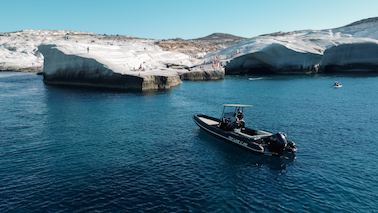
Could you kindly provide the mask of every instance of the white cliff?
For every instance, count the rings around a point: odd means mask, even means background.
[[[326,50],[322,59],[320,66],[325,72],[377,72],[378,64],[378,42],[365,42],[363,43],[357,43],[343,44],[330,48]]]
[[[159,89],[168,89],[181,83],[181,78],[184,80],[210,80],[223,78],[224,72],[220,73],[215,70],[195,69],[189,69],[202,62],[202,60],[194,58],[189,55],[178,52],[166,51],[154,43],[154,40],[129,38],[117,38],[117,40],[110,40],[109,37],[100,37],[97,35],[88,35],[88,39],[80,35],[80,40],[68,34],[63,40],[46,41],[38,46],[39,53],[44,56],[43,73],[45,83],[57,85],[70,85],[85,86],[102,87],[125,90],[137,90],[141,91]],[[208,72],[215,75],[208,78]],[[190,78],[193,74],[196,78]],[[196,76],[201,75],[202,79]]]
[[[289,32],[285,33],[281,32],[265,35],[258,36],[238,43],[222,50],[208,54],[208,58],[219,58],[228,63],[226,69],[226,74],[242,74],[265,73],[310,73],[322,71],[320,65],[325,51],[330,48],[344,44],[353,44],[376,43],[378,36],[378,18],[373,18],[357,22],[340,28],[324,30],[308,30]],[[374,58],[370,56],[362,60],[369,61],[365,63],[371,63]],[[364,49],[357,50],[360,45],[354,47],[353,51],[364,51]]]
[[[185,40],[180,39],[164,40],[143,39],[124,36],[64,31],[26,30],[10,33],[0,33],[0,70],[39,71],[43,69],[45,83],[53,84],[95,86],[134,90],[166,89],[178,84],[183,80],[207,80],[222,79],[225,73],[220,64],[226,65],[226,74],[283,73],[301,73],[330,72],[347,70],[355,72],[362,71],[378,72],[377,58],[378,28],[378,18],[369,18],[339,28],[323,30],[306,30],[290,32],[281,32],[263,35],[248,39],[230,36],[225,34],[216,34],[201,39]]]

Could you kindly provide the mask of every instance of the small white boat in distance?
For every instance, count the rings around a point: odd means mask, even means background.
[[[333,86],[335,88],[341,88],[343,86],[340,82],[336,81]]]
[[[257,80],[261,80],[264,78],[262,77],[253,77],[255,78],[251,77],[249,78],[248,79],[248,80],[253,81]]]

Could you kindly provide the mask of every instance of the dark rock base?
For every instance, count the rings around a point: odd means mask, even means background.
[[[202,81],[213,80],[219,80],[224,79],[225,73],[224,71],[219,70],[216,71],[192,71],[181,74],[180,77],[181,80]]]

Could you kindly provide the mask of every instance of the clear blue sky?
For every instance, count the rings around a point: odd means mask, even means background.
[[[157,38],[172,38],[176,37],[189,38],[201,37],[214,32],[224,32],[249,37],[265,33],[280,31],[287,31],[303,29],[321,29],[341,26],[365,18],[378,16],[378,0],[1,0],[0,27],[1,32],[15,31],[22,29],[64,29],[112,34],[123,34],[142,37]]]

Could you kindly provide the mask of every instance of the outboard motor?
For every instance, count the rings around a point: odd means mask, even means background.
[[[278,154],[281,155],[287,146],[288,145],[288,141],[284,133],[282,133],[280,132],[276,134],[271,136],[270,138],[269,145],[268,147],[270,152],[273,152]]]
[[[286,150],[287,150],[293,153],[295,153],[297,151],[296,144],[294,142],[290,141],[289,140],[286,148]]]

